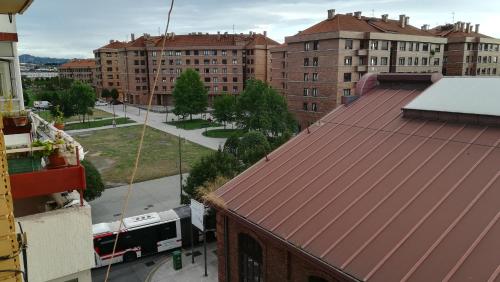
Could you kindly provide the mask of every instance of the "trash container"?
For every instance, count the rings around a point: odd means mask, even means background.
[[[173,262],[173,266],[174,270],[178,270],[182,268],[182,255],[181,251],[177,250],[172,253]]]

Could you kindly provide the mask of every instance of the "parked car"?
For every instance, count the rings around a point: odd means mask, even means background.
[[[108,103],[104,101],[99,100],[95,102],[95,106],[104,106],[108,105]]]
[[[48,109],[53,105],[50,102],[46,101],[34,101],[34,108],[39,109]]]

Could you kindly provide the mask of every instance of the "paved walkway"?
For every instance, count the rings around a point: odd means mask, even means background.
[[[198,144],[211,149],[216,150],[224,145],[226,138],[214,138],[206,137],[201,134],[206,130],[202,129],[189,130],[179,129],[174,126],[165,123],[166,117],[166,113],[158,113],[150,112],[148,122],[149,126],[176,136],[180,135],[181,137]],[[143,123],[144,121],[146,111],[127,105],[125,113],[123,105],[115,105],[115,114],[121,117],[125,116],[139,123]],[[113,112],[112,107],[106,106],[100,106],[95,108],[111,113]],[[168,113],[168,121],[177,120],[177,117],[172,113]],[[213,127],[209,129],[221,129],[224,127]],[[199,118],[202,116],[196,115],[192,118]]]
[[[126,214],[126,217],[134,216],[152,212],[165,211],[180,206],[180,198],[179,175],[167,177],[141,182],[135,183],[132,188],[131,196]],[[116,221],[120,219],[120,214],[123,203],[124,197],[128,189],[128,185],[105,189],[101,197],[90,202],[92,215],[92,220],[93,224],[99,223]],[[185,180],[188,174],[183,174]]]
[[[80,129],[70,130],[64,131],[67,133],[71,135],[73,135],[79,133],[93,131],[113,128],[113,125],[109,125],[107,126],[96,127],[90,128]],[[138,123],[129,123],[125,124],[122,124],[116,125],[117,129],[119,127],[124,127],[138,125]]]
[[[195,256],[195,263],[191,264],[191,257],[189,254],[190,250],[182,250],[182,269],[176,271],[173,268],[171,255],[167,258],[158,266],[150,272],[146,280],[148,282],[161,282],[165,281],[172,282],[218,282],[218,264],[216,252],[216,242],[207,245],[207,277],[204,276],[204,268],[203,245],[200,245],[195,248],[195,255],[198,251],[200,255]]]

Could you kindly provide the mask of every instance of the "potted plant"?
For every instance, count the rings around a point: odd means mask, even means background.
[[[51,169],[56,168],[67,166],[67,163],[65,158],[61,152],[61,147],[64,143],[64,141],[58,133],[54,141],[50,140],[44,141],[39,140],[35,140],[32,144],[33,147],[44,147],[44,150],[34,151],[34,155],[42,157],[46,157],[48,161],[47,168]]]
[[[15,111],[13,109],[13,99],[12,95],[7,95],[5,100],[4,103],[4,110],[2,114],[4,125],[5,128],[14,127],[23,127],[28,125],[29,123],[27,112],[23,110]]]
[[[60,130],[63,130],[64,128],[64,118],[63,114],[60,110],[59,106],[60,105],[56,106],[54,120],[54,127],[55,127]]]

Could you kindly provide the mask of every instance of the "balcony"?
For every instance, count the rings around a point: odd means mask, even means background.
[[[356,51],[356,55],[359,56],[367,56],[368,54],[368,49],[359,49],[357,50]]]
[[[3,117],[7,159],[9,166],[9,171],[12,195],[15,200],[66,192],[76,190],[80,192],[80,204],[83,204],[83,192],[86,187],[84,167],[80,164],[83,154],[83,148],[72,137],[57,129],[34,113],[27,112],[22,121],[13,121],[8,117]]]
[[[355,67],[355,70],[358,72],[366,72],[368,68],[366,65],[359,65]]]

